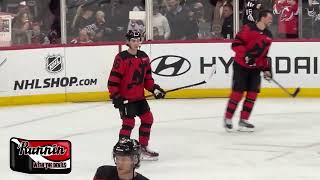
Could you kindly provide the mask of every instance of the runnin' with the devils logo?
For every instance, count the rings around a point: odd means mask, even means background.
[[[19,151],[19,155],[40,155],[44,156],[57,155],[64,155],[66,152],[65,148],[61,146],[58,146],[55,144],[51,146],[47,146],[41,147],[40,146],[36,147],[29,147],[29,142],[27,141],[22,141],[18,147]]]
[[[27,173],[38,174],[66,174],[71,172],[71,142],[66,140],[28,140],[17,138],[10,138],[10,168],[15,171]]]

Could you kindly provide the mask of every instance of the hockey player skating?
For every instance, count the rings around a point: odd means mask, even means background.
[[[254,125],[248,122],[252,110],[258,93],[260,92],[261,79],[260,75],[262,70],[266,80],[270,80],[272,78],[271,69],[271,65],[268,60],[267,56],[272,40],[272,33],[266,28],[272,24],[272,12],[267,10],[262,10],[259,14],[257,23],[250,23],[243,26],[241,31],[236,36],[232,44],[232,49],[235,53],[233,68],[233,74],[232,89],[227,106],[224,118],[224,126],[227,131],[231,131],[233,128],[232,118],[236,109],[244,94],[245,91],[246,93],[240,116],[239,127],[239,131],[254,131]]]
[[[117,166],[102,166],[98,168],[95,175],[93,179],[96,180],[147,180],[149,179],[140,174],[134,170],[140,166],[140,159],[141,149],[140,145],[137,140],[124,138],[124,139],[119,140],[119,141],[113,148],[113,158],[116,165]]]
[[[139,50],[142,39],[141,34],[137,31],[130,30],[126,35],[128,50],[123,51],[116,55],[112,69],[109,77],[108,84],[109,93],[115,108],[119,109],[121,120],[122,118],[122,127],[119,134],[119,139],[124,138],[130,138],[131,132],[135,125],[135,116],[138,116],[141,120],[141,124],[139,130],[139,141],[141,145],[142,157],[146,160],[157,160],[159,154],[149,149],[148,145],[151,129],[153,122],[153,116],[144,95],[144,89],[152,92],[157,99],[164,98],[165,92],[160,86],[154,83],[154,79],[152,78],[152,74],[149,57],[145,52]]]

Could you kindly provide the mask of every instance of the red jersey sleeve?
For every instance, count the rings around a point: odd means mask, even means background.
[[[250,29],[249,26],[245,25],[244,25],[241,30],[241,31],[238,32],[235,38],[232,43],[232,49],[238,56],[243,57],[245,56],[246,50],[246,45],[249,40],[249,33]]]
[[[268,57],[267,56],[267,55],[269,51],[269,49],[266,53],[266,56],[264,58],[264,62],[263,60],[264,64],[262,70],[263,71],[271,71],[272,70],[271,67],[271,59],[270,61]]]
[[[147,66],[145,78],[144,83],[144,88],[151,92],[153,91],[154,87],[154,80],[152,76],[152,72],[150,63],[150,59],[148,57],[149,61],[148,59],[148,64]]]
[[[115,96],[120,93],[120,83],[124,73],[125,69],[124,61],[122,59],[118,54],[115,58],[114,63],[109,76],[108,83],[108,89],[110,94],[110,98]]]

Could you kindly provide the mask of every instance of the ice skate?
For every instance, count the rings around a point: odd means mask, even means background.
[[[255,128],[253,124],[250,123],[246,120],[240,120],[239,123],[239,127],[238,131],[245,132],[254,132],[254,128]]]
[[[224,119],[224,127],[227,132],[231,132],[233,128],[232,120],[230,119]]]
[[[158,160],[159,155],[160,154],[156,152],[151,150],[146,146],[142,146],[141,149],[141,160],[148,161],[154,161]]]

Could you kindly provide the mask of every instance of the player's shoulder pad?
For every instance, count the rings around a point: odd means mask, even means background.
[[[148,56],[144,51],[138,50],[137,52],[137,56],[140,57],[148,57]]]
[[[149,179],[148,178],[144,176],[139,173],[137,173],[137,176],[133,179],[138,180],[151,180]]]
[[[110,176],[116,167],[115,166],[111,166],[105,165],[104,166],[100,166],[97,170],[95,175],[95,179],[100,180],[100,179],[103,180],[105,176],[106,177]]]
[[[118,56],[123,60],[127,59],[130,55],[127,51],[123,51],[117,54],[117,56]]]
[[[246,28],[252,30],[257,29],[257,27],[255,23],[251,22],[247,23],[245,26],[244,24],[244,28]]]
[[[269,29],[265,29],[265,30],[264,34],[271,38],[273,38],[273,36],[270,30]]]

